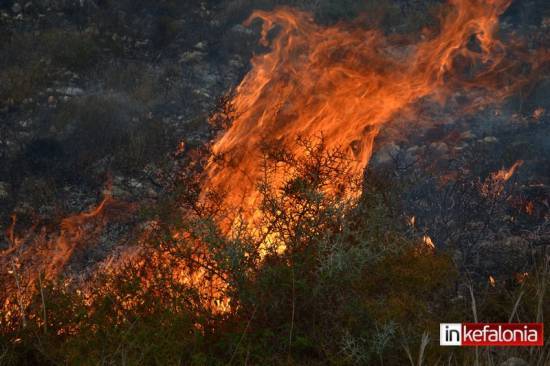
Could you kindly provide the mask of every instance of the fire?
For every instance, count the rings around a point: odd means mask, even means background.
[[[265,147],[282,146],[299,158],[302,154],[297,139],[315,140],[322,135],[327,150],[342,149],[346,152],[354,174],[360,176],[372,156],[374,142],[381,129],[399,115],[405,115],[411,120],[415,120],[414,102],[429,99],[443,104],[454,92],[468,90],[476,97],[464,111],[502,100],[524,82],[518,68],[521,55],[509,56],[507,47],[496,38],[498,18],[510,4],[511,0],[452,0],[453,10],[442,19],[439,34],[419,42],[387,37],[377,30],[365,30],[356,26],[340,25],[325,27],[316,24],[311,15],[284,7],[272,12],[256,11],[245,24],[249,25],[256,19],[263,21],[261,42],[272,49],[267,53],[254,56],[251,70],[237,88],[232,103],[235,117],[233,125],[213,145],[213,156],[206,167],[205,186],[201,199],[206,202],[210,192],[224,192],[222,207],[235,210],[244,220],[252,221],[259,216],[260,195],[256,184],[262,173],[262,157]],[[271,179],[275,187],[281,187],[289,171],[280,171]],[[235,218],[220,218],[220,227],[231,233]],[[470,50],[472,38],[476,39],[479,51]],[[539,67],[545,58],[539,57],[533,68]],[[476,70],[473,77],[464,75],[472,69]],[[329,194],[336,187],[326,187]],[[219,165],[220,156],[225,163]]]
[[[56,241],[54,248],[51,254],[51,259],[46,268],[46,272],[47,278],[52,279],[58,274],[70,257],[75,248],[76,244],[80,242],[84,237],[84,225],[89,221],[97,217],[103,212],[105,208],[112,200],[111,196],[107,194],[97,207],[87,212],[80,213],[69,217],[62,220],[60,227],[61,227],[61,231],[60,235]]]
[[[251,70],[238,87],[231,103],[234,122],[212,147],[213,153],[206,167],[200,201],[207,202],[212,193],[222,193],[220,207],[227,212],[235,211],[230,218],[221,214],[218,223],[224,232],[230,234],[240,224],[235,218],[242,217],[245,223],[259,218],[261,194],[258,189],[258,181],[265,167],[262,157],[272,147],[282,147],[298,158],[308,157],[300,142],[323,139],[323,146],[329,151],[343,151],[353,176],[360,177],[371,158],[375,140],[382,128],[401,116],[416,121],[415,103],[428,100],[442,105],[457,92],[469,91],[473,100],[461,111],[466,112],[499,101],[511,94],[529,80],[520,76],[524,61],[529,61],[533,75],[546,63],[547,55],[527,55],[524,51],[511,55],[513,49],[497,39],[498,19],[512,0],[451,0],[454,9],[443,17],[438,31],[432,36],[419,41],[396,36],[389,37],[376,30],[366,30],[355,25],[338,25],[327,27],[317,25],[310,14],[283,7],[272,12],[256,11],[247,22],[248,26],[256,19],[263,21],[261,43],[271,51],[253,57]],[[6,296],[0,296],[0,306],[8,323],[12,314],[22,313],[38,273],[45,271],[47,279],[55,279],[65,267],[77,246],[99,232],[106,225],[105,211],[114,201],[107,195],[95,209],[63,219],[58,235],[51,235],[42,230],[18,239],[15,233],[16,216],[7,232],[11,247],[0,256],[0,264],[8,270],[0,276],[11,279]],[[171,239],[189,244],[191,253],[189,261],[174,265],[170,253],[149,258],[156,266],[166,266],[171,276],[181,284],[197,287],[202,297],[216,300],[212,307],[222,313],[230,308],[229,300],[223,295],[227,285],[222,272],[213,276],[207,264],[213,259],[206,245],[188,233],[174,232]],[[279,190],[293,172],[283,169],[273,169],[269,182]],[[498,172],[492,177],[496,180],[507,181],[520,166],[520,161],[509,169]],[[283,251],[277,233],[268,232],[263,240]],[[427,234],[421,241],[432,252],[436,246]],[[328,185],[325,189],[328,194],[339,192],[339,187]],[[355,198],[361,193],[359,187],[349,193],[349,199]],[[183,141],[177,148],[177,156],[187,150]],[[413,216],[409,224],[416,225]]]
[[[523,284],[527,279],[529,275],[529,273],[527,272],[523,272],[521,273],[517,273],[515,274],[516,282],[519,284]]]
[[[522,166],[524,162],[520,160],[516,162],[509,168],[507,169],[502,169],[497,172],[492,174],[492,176],[493,180],[498,181],[507,182],[515,174],[518,169],[518,168]]]
[[[431,250],[435,250],[435,245],[432,240],[428,235],[424,235],[422,239],[423,243],[426,247],[427,248]]]
[[[24,309],[34,293],[36,283],[41,280],[43,272],[46,280],[54,280],[62,272],[77,246],[82,245],[103,229],[106,223],[104,216],[106,208],[114,202],[109,194],[106,194],[100,203],[91,210],[73,215],[63,219],[60,225],[60,232],[56,234],[48,233],[45,226],[36,231],[36,227],[32,227],[25,235],[18,237],[15,231],[16,215],[12,215],[12,224],[8,229],[7,235],[10,242],[10,247],[0,254],[0,265],[6,270],[0,272],[0,281],[5,291],[0,297],[0,308],[2,312],[0,323],[10,323],[12,316],[16,317],[24,313]]]
[[[514,163],[511,167],[507,169],[503,168],[497,171],[490,174],[481,184],[479,188],[482,194],[487,197],[497,197],[501,195],[505,192],[506,183],[512,178],[519,168],[524,164],[521,160]]]

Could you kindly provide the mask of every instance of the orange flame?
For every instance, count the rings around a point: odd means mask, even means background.
[[[54,248],[51,254],[51,259],[46,269],[46,275],[48,279],[53,279],[63,267],[70,257],[75,248],[76,244],[80,242],[84,237],[84,231],[83,226],[90,220],[99,216],[103,211],[107,204],[111,202],[113,198],[107,193],[98,206],[87,212],[80,213],[69,217],[62,220],[60,227],[61,227],[61,233],[55,243]]]
[[[518,168],[522,166],[524,162],[520,160],[516,162],[508,169],[502,169],[492,175],[493,180],[498,181],[507,182],[515,174],[518,169]]]
[[[521,273],[517,273],[515,274],[516,282],[519,284],[523,284],[527,279],[529,275],[529,273],[527,272],[523,272]]]
[[[427,248],[431,250],[435,250],[435,245],[432,240],[428,235],[424,235],[422,239],[423,243],[426,247]]]
[[[6,292],[0,294],[0,322],[10,323],[13,317],[21,316],[24,312],[24,308],[36,290],[35,283],[44,270],[46,279],[53,280],[60,274],[71,257],[73,252],[78,245],[91,238],[92,234],[100,231],[104,226],[105,222],[96,223],[92,221],[103,213],[108,204],[112,202],[111,195],[107,194],[98,206],[86,212],[73,215],[62,220],[59,234],[50,236],[45,227],[36,232],[34,226],[22,237],[16,237],[15,230],[16,216],[12,216],[12,224],[8,230],[7,234],[12,246],[0,254],[0,268],[6,269],[0,271],[0,283]]]
[[[256,184],[262,172],[262,151],[264,146],[282,146],[299,158],[305,153],[300,150],[297,138],[316,139],[322,134],[327,150],[344,149],[350,159],[353,172],[359,176],[368,163],[372,154],[374,141],[380,130],[399,114],[408,113],[414,118],[413,103],[427,97],[442,103],[457,90],[471,90],[476,97],[469,107],[473,108],[501,100],[510,94],[524,81],[515,70],[520,63],[514,58],[506,55],[506,46],[495,38],[499,17],[510,4],[510,0],[451,0],[454,10],[443,19],[439,34],[429,39],[414,43],[386,37],[379,31],[341,25],[326,27],[317,26],[309,14],[285,8],[270,12],[256,11],[246,24],[258,19],[263,21],[262,44],[267,46],[275,24],[279,26],[268,53],[255,56],[252,61],[252,69],[239,86],[232,102],[236,117],[231,127],[213,146],[213,156],[206,167],[205,186],[201,199],[206,200],[209,192],[224,192],[223,208],[239,208],[243,217],[250,220],[257,216],[260,196]],[[275,187],[282,185],[288,172],[280,172],[272,179]],[[475,77],[466,79],[464,71],[475,64]],[[481,51],[473,51],[468,47],[474,36]],[[226,220],[220,225],[227,231],[231,231],[232,223]],[[218,164],[221,155],[226,164]]]

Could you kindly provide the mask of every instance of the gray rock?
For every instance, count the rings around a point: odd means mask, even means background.
[[[416,145],[409,147],[406,151],[406,153],[409,155],[415,155],[419,153],[420,151],[420,147],[417,145]]]
[[[22,128],[28,128],[32,123],[32,121],[30,120],[21,120],[23,121],[19,121],[19,126]]]
[[[400,150],[399,146],[398,146],[394,143],[389,143],[376,152],[373,158],[373,161],[377,164],[384,164],[390,162],[399,154]]]
[[[460,134],[461,139],[469,140],[477,138],[476,137],[476,136],[471,130],[467,130]]]
[[[154,189],[150,188],[147,191],[147,195],[149,198],[153,198],[153,199],[158,197],[158,194]]]
[[[499,365],[502,366],[528,366],[528,363],[522,359],[516,357],[512,357]]]
[[[200,41],[202,42],[198,42],[194,47],[195,49],[203,51],[207,49],[207,44],[208,43]]]
[[[74,97],[76,96],[80,96],[84,94],[84,90],[80,89],[82,88],[74,87],[66,87],[64,88],[60,88],[56,89],[57,92],[66,96],[70,96]]]
[[[247,36],[252,36],[255,34],[254,33],[251,29],[240,24],[237,24],[231,28],[230,32],[240,35]]]
[[[489,136],[485,137],[482,141],[482,142],[487,143],[494,143],[498,142],[498,139],[496,137],[492,136]]]
[[[128,183],[129,186],[134,189],[141,189],[143,186],[143,184],[134,178],[131,178]]]
[[[205,55],[205,53],[204,52],[196,51],[187,51],[189,52],[184,52],[180,57],[179,62],[182,63],[198,62],[202,60]]]
[[[15,3],[13,4],[11,9],[13,13],[18,14],[22,11],[22,8],[20,4],[19,3]]]
[[[435,151],[441,154],[445,154],[448,153],[449,149],[448,145],[446,143],[442,142],[435,142],[430,144],[430,148],[431,148]]]

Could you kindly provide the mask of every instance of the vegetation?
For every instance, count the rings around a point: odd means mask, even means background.
[[[519,283],[510,281],[504,286],[492,287],[482,283],[469,283],[456,270],[450,257],[424,244],[420,239],[410,235],[403,218],[396,214],[396,200],[387,200],[391,185],[379,179],[367,179],[359,202],[345,199],[354,185],[347,184],[337,196],[326,194],[322,188],[341,180],[349,181],[345,161],[339,151],[326,151],[321,144],[304,143],[307,155],[302,160],[278,151],[266,152],[266,167],[277,165],[296,173],[290,175],[282,190],[274,190],[267,173],[259,186],[263,199],[261,221],[244,223],[238,235],[223,235],[216,224],[220,210],[214,198],[209,205],[198,205],[196,189],[200,188],[196,175],[189,173],[180,183],[183,187],[174,191],[174,197],[157,211],[159,225],[148,235],[139,255],[129,256],[119,269],[100,272],[89,287],[80,288],[77,283],[63,282],[44,283],[37,289],[35,298],[25,311],[25,325],[19,320],[4,328],[0,362],[4,365],[64,364],[181,365],[254,364],[277,365],[435,364],[440,363],[473,364],[476,357],[494,363],[512,351],[481,350],[480,354],[464,351],[448,351],[435,345],[440,321],[464,321],[475,318],[486,321],[507,319],[540,320],[549,310],[543,292],[548,283],[548,268],[543,265]],[[547,350],[533,350],[522,353],[535,364],[548,357]],[[254,234],[254,225],[265,228],[274,239],[270,242]],[[180,280],[198,273],[199,281]],[[229,308],[219,305],[229,300]]]
[[[72,278],[45,279],[44,273],[36,273],[32,299],[22,299],[20,292],[0,293],[0,300],[10,299],[10,314],[0,309],[0,365],[427,365],[497,365],[514,355],[538,366],[550,363],[550,349],[442,349],[437,342],[439,322],[488,321],[543,321],[549,330],[550,302],[545,294],[550,281],[547,247],[529,243],[530,268],[495,265],[501,272],[495,285],[486,280],[491,273],[478,262],[483,239],[502,239],[502,229],[509,221],[536,221],[512,210],[513,195],[497,186],[483,192],[485,181],[477,179],[520,159],[531,160],[546,154],[545,126],[541,123],[531,130],[541,142],[512,135],[495,161],[479,163],[490,145],[472,144],[473,166],[454,160],[455,181],[434,192],[442,177],[413,177],[415,182],[405,182],[401,177],[368,170],[365,180],[350,176],[343,153],[326,150],[322,142],[301,141],[306,156],[301,159],[282,150],[265,149],[265,177],[257,183],[262,200],[259,217],[252,221],[243,219],[247,213],[218,205],[221,192],[212,192],[207,201],[199,200],[203,186],[199,171],[207,156],[190,149],[211,136],[199,136],[207,119],[195,109],[205,78],[186,84],[200,68],[180,61],[182,50],[198,51],[204,58],[248,59],[255,35],[230,32],[254,10],[288,5],[311,11],[322,24],[354,19],[366,27],[379,27],[389,33],[414,34],[427,25],[435,25],[437,12],[444,11],[438,1],[286,0],[185,1],[181,0],[97,0],[91,15],[65,1],[66,24],[60,25],[52,10],[38,32],[22,28],[0,34],[0,113],[6,113],[2,134],[34,114],[33,135],[23,132],[9,138],[13,151],[0,170],[17,193],[9,199],[26,203],[31,209],[44,207],[48,216],[68,186],[95,191],[104,184],[106,173],[141,176],[146,165],[161,161],[176,143],[173,125],[187,125],[190,138],[174,166],[189,158],[171,192],[140,212],[148,224],[131,248],[85,281]],[[409,194],[424,197],[417,210],[432,213],[424,224],[447,241],[435,249],[425,243],[422,231],[412,226],[402,207],[404,187]],[[282,188],[273,186],[270,179],[271,169],[285,169],[290,173]],[[87,90],[74,97],[56,89],[75,84]],[[0,276],[0,285],[18,278],[15,267]],[[212,130],[224,130],[231,121],[211,119]],[[161,121],[174,104],[185,106],[174,111],[169,124]],[[229,234],[218,225],[228,217],[235,229]],[[520,229],[537,235],[531,222]],[[520,21],[528,24],[534,17],[527,13]],[[327,185],[341,188],[328,195]],[[476,225],[482,212],[485,226]]]

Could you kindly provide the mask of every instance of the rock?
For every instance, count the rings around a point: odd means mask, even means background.
[[[4,182],[0,182],[0,202],[1,200],[5,200],[8,198],[9,198],[10,185],[8,183]]]
[[[194,47],[196,49],[202,51],[206,50],[207,46],[207,44],[208,43],[200,41],[202,42],[198,42]]]
[[[471,130],[467,130],[467,131],[462,132],[460,136],[461,139],[468,140],[475,139],[476,137],[476,136]]]
[[[132,188],[137,189],[141,189],[143,186],[143,184],[134,178],[131,178],[128,183],[128,185]]]
[[[394,158],[399,154],[400,150],[399,145],[398,147],[395,143],[391,143],[384,146],[374,154],[373,161],[378,164],[384,164],[393,161]]]
[[[512,357],[499,365],[501,366],[528,366],[528,363],[522,359],[516,357]]]
[[[404,156],[405,158],[405,162],[408,164],[413,164],[418,158],[418,156],[422,155],[424,150],[426,150],[424,148],[417,145],[415,145],[406,149],[405,152]]]
[[[184,52],[180,57],[179,62],[182,63],[198,62],[202,60],[205,55],[205,53],[198,51],[187,51],[189,52]]]
[[[440,154],[444,154],[448,153],[449,149],[448,145],[446,143],[442,142],[434,142],[430,144],[430,148],[432,149]]]
[[[20,4],[19,3],[15,3],[13,4],[11,9],[13,13],[18,14],[22,11],[22,8]]]
[[[408,155],[415,155],[419,153],[420,149],[420,147],[416,145],[413,146],[408,148],[406,151]]]
[[[487,143],[494,143],[498,142],[498,139],[496,137],[492,136],[489,136],[485,137],[482,141],[482,142]]]
[[[231,28],[230,32],[234,33],[238,35],[247,36],[253,36],[254,34],[254,32],[249,28],[242,26],[244,25],[238,24]]]
[[[22,128],[28,128],[32,123],[32,121],[30,120],[22,120],[18,122],[19,126]]]
[[[77,96],[81,96],[85,93],[84,92],[81,88],[75,87],[66,87],[64,88],[60,88],[56,89],[57,92],[65,95],[66,96],[70,96],[74,97]]]
[[[154,199],[158,197],[158,193],[153,189],[151,188],[147,190],[147,196],[150,198]]]

